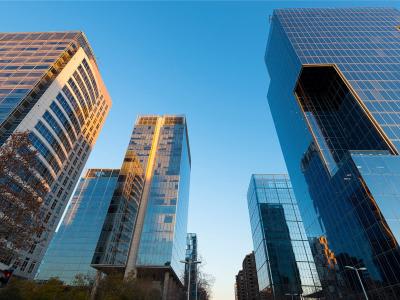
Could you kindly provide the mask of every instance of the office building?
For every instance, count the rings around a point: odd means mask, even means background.
[[[118,178],[118,183],[116,187],[101,230],[101,234],[98,240],[91,264],[92,267],[106,274],[116,272],[124,272],[132,239],[137,215],[144,184],[144,172],[138,158],[133,151],[128,149],[125,155]]]
[[[184,283],[186,294],[188,291],[190,295],[189,298],[190,299],[196,300],[197,288],[198,288],[197,283],[198,277],[198,266],[196,262],[198,261],[198,242],[196,233],[187,233],[186,244],[186,251],[185,260],[189,263],[185,265],[185,274]],[[190,277],[189,275],[190,272]]]
[[[240,300],[247,299],[246,287],[245,280],[243,272],[243,270],[240,270],[236,276],[235,289],[235,298],[236,300]]]
[[[322,238],[336,259],[339,279],[344,285],[340,288],[345,299],[357,299],[363,296],[361,283],[365,286],[369,299],[400,299],[400,248],[398,243],[400,236],[400,157],[400,51],[399,11],[392,8],[340,8],[336,9],[278,9],[273,12],[265,59],[270,78],[268,100],[277,132],[308,236],[312,242]],[[356,272],[348,267],[360,268],[361,284]]]
[[[4,143],[13,132],[29,131],[33,146],[39,153],[36,167],[38,175],[47,182],[50,191],[43,204],[43,233],[38,235],[27,250],[20,251],[19,258],[1,257],[1,267],[13,267],[15,275],[29,278],[33,277],[55,230],[97,138],[111,105],[111,101],[100,75],[94,54],[83,32],[35,32],[33,33],[0,33],[0,146]]]
[[[154,282],[156,287],[160,289],[164,299],[177,299],[183,291],[184,264],[180,262],[185,256],[189,194],[190,170],[190,154],[186,120],[184,116],[165,115],[167,116],[140,116],[137,120],[131,138],[128,150],[132,152],[138,159],[144,171],[144,186],[132,241],[125,272],[125,277],[131,274],[140,278],[151,278]]]
[[[245,257],[242,264],[242,270],[240,270],[236,276],[235,290],[236,300],[260,300],[259,286],[258,284],[257,269],[255,260],[254,251]]]
[[[310,247],[299,212],[290,181],[287,175],[252,175],[247,196],[258,280],[258,285],[262,299],[283,299],[287,296],[293,296],[295,300],[303,297],[318,299],[321,295],[321,286]]]
[[[73,284],[76,275],[85,275],[94,278],[96,271],[91,265],[92,260],[101,232],[102,227],[107,215],[115,189],[118,183],[118,175],[120,170],[116,169],[89,169],[80,181],[68,207],[66,214],[61,224],[50,243],[37,273],[35,279],[40,280],[47,280],[53,277],[58,278],[67,284]]]

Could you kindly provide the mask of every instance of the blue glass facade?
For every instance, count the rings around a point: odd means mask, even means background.
[[[107,169],[89,169],[80,182],[68,208],[68,210],[59,229],[55,234],[44,257],[35,279],[42,280],[47,280],[52,277],[56,277],[68,284],[72,284],[76,275],[80,274],[94,276],[96,270],[90,266],[92,259],[101,231],[117,182],[119,170]]]
[[[151,184],[150,191],[146,213],[144,221],[137,260],[137,266],[170,266],[180,278],[183,275],[184,267],[180,260],[184,259],[185,255],[187,220],[190,173],[189,151],[186,133],[186,124],[182,122],[175,124],[165,124],[161,126],[156,155],[155,160],[155,166],[151,180]]]
[[[255,256],[259,289],[265,299],[284,299],[287,293],[293,295],[296,299],[301,296],[306,296],[315,300],[321,291],[321,286],[308,239],[306,235],[299,211],[288,175],[252,175],[247,197]]]
[[[400,299],[400,249],[398,244],[400,220],[400,176],[399,154],[400,148],[400,33],[398,28],[400,21],[400,12],[390,8],[348,8],[342,9],[280,9],[274,11],[265,59],[271,80],[268,93],[268,99],[285,159],[310,241],[324,240],[334,266],[326,262],[318,268],[323,286],[326,278],[323,268],[330,266],[335,274],[329,284],[334,283],[340,293],[326,296],[333,298],[358,299],[361,295],[361,288],[356,273],[343,267],[347,266],[367,268],[359,274],[371,299]]]
[[[136,122],[128,149],[136,155],[145,171],[145,182],[131,249],[126,274],[135,270],[139,270],[139,277],[156,276],[162,282],[165,271],[172,271],[172,276],[183,284],[182,279],[184,275],[184,265],[179,261],[185,259],[190,173],[190,152],[185,118],[181,116],[140,116]],[[159,270],[158,275],[149,275],[150,270]]]
[[[101,232],[93,257],[91,266],[106,273],[124,270],[128,256],[133,234],[144,183],[144,177],[143,170],[136,155],[129,149],[126,153],[118,178],[118,183],[113,194]]]

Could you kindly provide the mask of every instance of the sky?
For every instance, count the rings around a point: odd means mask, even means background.
[[[192,161],[188,231],[197,233],[199,241],[199,251],[204,263],[203,270],[214,277],[213,300],[234,300],[234,280],[245,255],[253,251],[246,195],[251,173],[285,173],[286,169],[267,101],[267,94],[269,79],[264,60],[264,55],[269,28],[269,18],[274,8],[283,7],[392,6],[400,7],[398,1],[359,2],[354,0],[350,3],[342,1],[318,1],[214,2],[93,2],[0,2],[0,11],[5,12],[0,19],[0,31],[56,31],[81,30],[85,33],[95,53],[102,76],[113,102],[110,114],[85,168],[120,168],[136,117],[140,114],[185,114],[187,118]]]

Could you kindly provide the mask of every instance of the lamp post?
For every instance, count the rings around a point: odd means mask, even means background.
[[[202,262],[195,260],[188,259],[184,260],[181,260],[180,262],[188,265],[188,283],[187,296],[187,300],[190,300],[190,278],[191,270],[191,266],[193,263],[196,267],[197,269],[197,264],[199,264]],[[195,282],[196,286],[196,300],[197,300],[197,277]]]
[[[292,293],[286,293],[285,296],[291,296],[291,299],[293,300],[294,298],[294,296],[298,296],[300,294]]]
[[[368,297],[365,289],[360,276],[358,272],[359,271],[363,271],[368,270],[364,267],[358,268],[350,266],[345,266],[345,268],[355,271],[357,275],[359,281],[366,300],[368,300]]]

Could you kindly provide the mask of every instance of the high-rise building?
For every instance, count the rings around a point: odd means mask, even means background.
[[[236,276],[235,290],[235,294],[236,300],[243,300],[247,299],[246,287],[245,280],[243,272],[243,270],[240,270]]]
[[[182,292],[184,272],[184,266],[180,261],[185,259],[185,253],[189,196],[190,168],[190,154],[186,120],[184,116],[165,115],[167,116],[140,116],[135,124],[128,150],[132,152],[138,159],[144,171],[144,185],[141,200],[126,268],[125,275],[132,274],[140,278],[150,278],[158,284],[164,299],[178,299],[177,293]]]
[[[259,289],[263,299],[283,299],[287,296],[292,296],[294,300],[303,297],[318,299],[321,295],[321,286],[312,254],[297,205],[289,178],[285,175],[252,175],[247,196],[254,249]]]
[[[398,243],[400,236],[400,157],[400,51],[399,11],[391,8],[341,8],[337,9],[278,9],[273,12],[265,59],[270,77],[268,99],[277,132],[305,225],[307,234],[312,241],[325,238],[327,247],[335,255],[338,266],[338,274],[345,286],[341,287],[346,299],[355,299],[363,294],[356,271],[348,267],[365,269],[358,272],[370,298],[375,299],[400,299],[400,248]]]
[[[101,230],[101,234],[98,240],[94,255],[92,261],[92,266],[103,273],[107,273],[119,271],[123,273],[126,265],[133,234],[144,183],[144,172],[138,158],[133,151],[128,149],[125,155],[118,178],[118,183],[116,187]]]
[[[185,259],[188,263],[185,266],[185,271],[184,284],[186,292],[190,292],[189,299],[197,299],[196,297],[198,285],[197,287],[198,265],[197,265],[198,253],[198,242],[196,233],[188,233],[186,240],[186,252]],[[189,275],[190,272],[190,277]]]
[[[235,291],[235,295],[237,300],[260,300],[260,295],[258,282],[257,269],[255,260],[254,251],[245,257],[242,264],[242,270],[240,270],[236,276]]]
[[[36,167],[38,174],[46,181],[50,190],[43,204],[43,225],[46,229],[35,240],[27,251],[20,251],[19,259],[2,257],[2,267],[13,266],[16,275],[29,278],[33,277],[76,184],[100,131],[111,105],[111,100],[99,73],[95,57],[86,38],[82,32],[36,32],[34,33],[0,33],[0,146],[4,143],[13,132],[29,131],[33,146],[39,153]]]
[[[118,183],[119,169],[89,169],[80,181],[68,207],[66,214],[61,224],[50,243],[48,248],[36,275],[36,280],[47,280],[53,277],[57,277],[67,284],[73,284],[76,275],[80,274],[94,277],[96,270],[91,267],[92,258],[101,234],[102,228],[108,212],[115,189]]]

